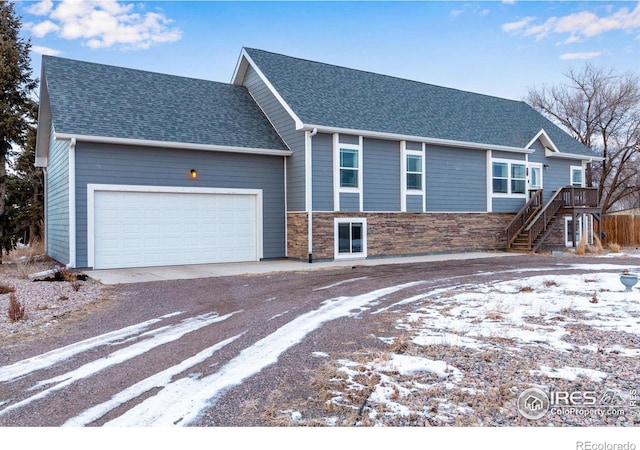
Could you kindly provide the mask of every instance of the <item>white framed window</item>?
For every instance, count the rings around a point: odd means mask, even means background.
[[[367,255],[367,222],[366,218],[334,218],[334,249],[335,259],[358,258],[365,258]]]
[[[526,163],[523,161],[515,161],[494,159],[492,162],[492,191],[494,196],[526,196],[526,191],[527,178]]]
[[[581,166],[570,166],[571,174],[570,185],[574,187],[584,187],[584,168]]]
[[[425,212],[426,206],[426,172],[425,149],[424,144],[422,144],[422,150],[415,149],[407,149],[407,143],[402,140],[400,144],[401,170],[401,212],[407,212],[407,198],[413,198],[414,204],[416,196],[422,196],[422,206],[421,210]]]
[[[363,185],[363,139],[360,135],[358,144],[350,143],[349,144],[340,142],[340,137],[336,132],[333,136],[333,177],[334,211],[340,211],[340,193],[358,194],[359,211],[363,210],[363,197],[362,193]]]
[[[533,163],[528,165],[528,189],[532,190],[543,189],[543,164]]]
[[[406,178],[406,187],[407,191],[420,191],[422,194],[423,184],[423,157],[422,152],[407,150],[405,156],[406,172],[405,176]]]
[[[359,188],[359,149],[344,148],[340,148],[340,188]]]

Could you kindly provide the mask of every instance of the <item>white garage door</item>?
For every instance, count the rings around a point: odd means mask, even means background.
[[[94,202],[94,268],[99,269],[249,261],[259,260],[256,195],[193,193],[108,191],[95,191]]]

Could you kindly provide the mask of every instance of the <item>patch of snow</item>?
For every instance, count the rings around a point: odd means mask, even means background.
[[[165,319],[179,315],[185,312],[175,312],[127,327],[84,340],[46,353],[22,360],[7,366],[0,367],[0,382],[9,381],[24,376],[28,374],[57,364],[76,355],[104,345],[116,345],[122,343],[122,340],[143,332],[148,329],[151,325],[158,323]]]
[[[320,358],[328,358],[329,356],[329,354],[328,353],[319,351],[314,351],[316,352],[312,352],[312,356]]]
[[[318,291],[323,290],[330,289],[337,286],[347,283],[363,280],[369,278],[365,276],[366,277],[358,277],[341,281],[330,285],[318,288],[315,288],[314,291]]]
[[[596,382],[601,382],[609,375],[606,373],[598,370],[576,367],[570,367],[566,366],[561,368],[554,368],[547,366],[540,366],[540,370],[530,370],[531,375],[543,375],[552,378],[557,378],[572,381],[576,380],[580,376],[586,377]]]
[[[156,395],[145,400],[127,411],[123,415],[105,424],[109,426],[183,426],[191,423],[198,418],[203,410],[215,403],[215,398],[223,391],[242,382],[247,378],[275,363],[283,352],[301,341],[310,333],[320,327],[326,322],[352,315],[354,310],[360,310],[382,297],[423,283],[422,280],[388,287],[352,297],[340,297],[326,300],[320,308],[301,315],[253,345],[245,349],[236,357],[220,368],[218,372],[200,379],[183,378],[174,381],[159,391]]]
[[[381,372],[396,371],[402,375],[413,375],[420,372],[427,372],[436,374],[439,378],[449,378],[458,381],[462,378],[462,373],[457,368],[453,367],[444,361],[438,360],[433,360],[422,357],[394,354],[390,360],[377,365],[376,369]]]

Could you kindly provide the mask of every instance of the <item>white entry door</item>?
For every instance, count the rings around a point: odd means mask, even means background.
[[[250,261],[259,260],[259,228],[257,195],[171,192],[149,192],[97,190],[94,194],[93,247],[93,267],[97,269]]]

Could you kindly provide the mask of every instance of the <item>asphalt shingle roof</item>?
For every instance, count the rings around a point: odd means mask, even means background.
[[[524,102],[511,100],[453,89],[287,56],[245,47],[246,52],[302,122],[312,125],[370,131],[438,139],[523,148],[543,129],[562,153],[591,156],[595,154]]]
[[[50,100],[53,120],[56,132],[82,135],[250,148],[288,150],[267,119],[244,87],[227,84],[78,61],[44,55],[43,63]]]

